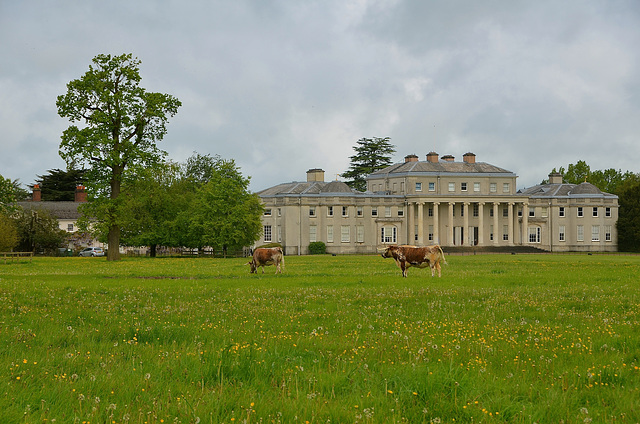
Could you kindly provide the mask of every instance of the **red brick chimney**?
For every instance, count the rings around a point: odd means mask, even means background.
[[[414,154],[409,155],[405,156],[405,163],[412,162],[418,162],[418,156]]]
[[[41,190],[39,184],[34,184],[32,194],[32,201],[37,202],[41,201]]]
[[[439,157],[438,153],[431,151],[433,152],[428,153],[427,156],[427,161],[431,163],[438,163],[439,159]]]
[[[465,163],[469,163],[471,164],[475,163],[475,159],[476,155],[470,152],[463,154],[463,160]]]
[[[442,157],[443,160],[449,162],[453,162],[455,161],[455,157],[452,155],[446,155]]]
[[[76,187],[75,194],[75,202],[87,202],[87,194],[83,185],[79,185]]]

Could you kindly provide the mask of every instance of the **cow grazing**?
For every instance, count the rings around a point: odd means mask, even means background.
[[[444,253],[439,245],[428,246],[424,247],[404,246],[393,245],[385,248],[382,254],[382,258],[393,258],[398,266],[402,271],[403,277],[407,277],[407,268],[412,266],[420,268],[431,267],[432,278],[437,268],[439,278],[441,275],[440,261],[447,263],[444,257]]]
[[[284,255],[281,247],[274,247],[272,248],[258,248],[253,252],[253,256],[251,261],[247,263],[250,267],[250,273],[257,273],[257,268],[262,266],[262,272],[264,275],[264,267],[270,265],[276,265],[276,273],[282,273],[281,264],[284,269]]]

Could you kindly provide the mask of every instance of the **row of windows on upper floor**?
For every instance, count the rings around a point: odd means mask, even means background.
[[[576,208],[576,217],[585,217],[585,207],[580,206]],[[472,216],[478,217],[480,209],[478,203],[472,204]],[[341,206],[341,217],[349,217],[349,206]],[[364,217],[364,208],[361,206],[356,206],[356,217]],[[392,217],[392,210],[389,205],[384,208],[384,217]],[[464,205],[460,205],[459,208],[453,207],[453,215],[456,216],[456,209],[459,209],[460,216],[464,217]],[[540,216],[544,218],[548,216],[548,207],[540,207]],[[558,207],[558,217],[564,217],[567,215],[565,207]],[[327,206],[327,217],[334,217],[334,206]],[[371,217],[379,217],[378,207],[371,207]],[[599,207],[592,207],[591,217],[599,217]],[[313,217],[317,216],[315,205],[309,208],[309,216]],[[397,217],[404,217],[404,207],[397,207]],[[612,211],[611,207],[605,207],[605,217],[612,217]],[[529,208],[528,217],[536,217],[536,208]],[[505,207],[501,209],[503,217],[509,217],[509,208]],[[272,216],[272,209],[268,208],[264,210],[264,216]],[[428,216],[433,216],[433,208],[427,208]],[[523,212],[521,208],[518,209],[518,216],[522,218]],[[489,211],[489,217],[494,217],[493,207]],[[281,208],[277,209],[278,216],[281,216]]]
[[[472,190],[468,182],[448,182],[447,185],[449,193],[455,193],[457,188],[457,184],[459,184],[459,191],[464,193]],[[385,187],[384,183],[377,184],[372,182],[371,187],[371,191],[376,192],[380,192],[389,190],[392,188],[391,192],[398,192],[398,182],[393,182],[391,187]],[[415,182],[415,192],[420,193],[425,191],[436,193],[436,182],[428,182],[425,188],[422,182]],[[489,185],[489,193],[498,193],[498,183],[492,181]],[[511,193],[511,184],[507,182],[502,184],[502,193]],[[473,192],[480,193],[482,187],[481,182],[473,182]],[[400,192],[404,194],[405,188],[405,183],[401,181],[400,184]]]

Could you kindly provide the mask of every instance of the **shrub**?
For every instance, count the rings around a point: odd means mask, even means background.
[[[323,242],[319,241],[315,242],[311,242],[309,245],[309,253],[313,255],[314,254],[325,254],[326,252],[326,246]]]

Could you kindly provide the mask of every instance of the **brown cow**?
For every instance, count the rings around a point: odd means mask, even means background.
[[[281,264],[284,269],[284,255],[281,247],[274,247],[272,248],[258,248],[253,252],[253,256],[251,261],[247,263],[250,267],[250,273],[257,273],[257,268],[262,266],[262,272],[264,275],[264,267],[266,266],[275,264],[276,268],[276,273],[282,273]]]
[[[412,266],[420,268],[430,267],[433,277],[437,268],[439,278],[441,275],[440,260],[447,264],[441,247],[437,245],[423,247],[391,245],[387,247],[382,254],[382,258],[393,258],[398,266],[402,271],[403,277],[407,277],[407,268]]]

